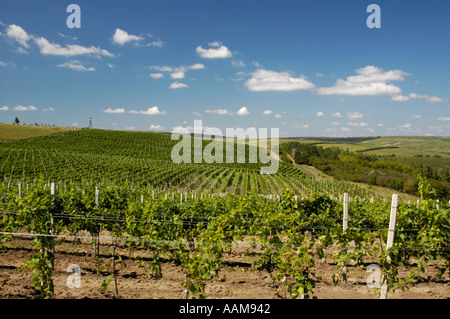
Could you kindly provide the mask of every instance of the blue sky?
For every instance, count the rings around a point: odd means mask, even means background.
[[[230,127],[280,128],[280,136],[344,136],[423,135],[450,136],[450,22],[450,2],[445,0],[417,1],[384,0],[299,1],[215,1],[170,1],[39,1],[1,0],[0,5],[0,122],[11,122],[16,116],[24,123],[44,123],[69,126],[87,126],[89,117],[93,118],[95,128],[126,130],[159,130],[171,132],[175,127],[192,127],[196,119],[202,119],[204,127],[217,127],[223,131]],[[366,7],[372,3],[378,4],[381,9],[381,28],[368,29]],[[73,2],[81,7],[81,28],[68,28],[66,7]]]

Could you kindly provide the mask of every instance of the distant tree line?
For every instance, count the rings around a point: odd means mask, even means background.
[[[293,159],[296,164],[304,164],[313,166],[327,174],[339,180],[344,180],[386,187],[414,195],[418,195],[418,176],[423,176],[427,178],[431,185],[436,191],[436,197],[446,199],[450,198],[450,172],[448,166],[435,164],[435,166],[427,165],[423,162],[410,162],[404,159],[400,160],[395,157],[389,156],[380,156],[368,154],[352,152],[336,147],[325,147],[298,142],[281,143],[280,152],[280,156],[282,160],[289,161]],[[443,159],[435,158],[435,160],[445,160]]]

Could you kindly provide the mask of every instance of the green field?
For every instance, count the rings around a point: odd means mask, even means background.
[[[384,136],[365,140],[348,142],[349,138],[322,139],[318,138],[304,138],[298,139],[292,138],[286,139],[282,139],[281,142],[296,141],[309,144],[326,147],[337,147],[351,151],[360,151],[368,154],[381,155],[389,155],[394,154],[397,156],[415,156],[420,155],[427,156],[440,156],[450,158],[450,137],[407,136]],[[377,147],[378,149],[370,150]]]
[[[2,124],[0,130],[0,173],[3,183],[16,184],[20,181],[24,183],[32,183],[40,176],[47,180],[62,183],[78,183],[82,185],[93,183],[98,185],[130,183],[138,187],[142,186],[165,191],[179,191],[245,194],[252,192],[266,195],[271,194],[281,194],[284,189],[289,189],[299,196],[306,196],[310,193],[317,192],[338,196],[345,192],[349,192],[356,196],[389,196],[394,192],[402,192],[401,188],[393,189],[364,184],[364,180],[347,179],[358,184],[347,182],[342,177],[332,178],[322,173],[311,174],[313,167],[309,169],[305,166],[295,165],[288,159],[282,157],[277,174],[271,175],[261,174],[261,167],[271,165],[260,163],[235,163],[174,163],[170,157],[173,146],[179,141],[171,141],[171,134],[150,132],[134,132],[99,130],[73,130],[69,128],[48,127]],[[392,160],[392,154],[396,154],[395,161],[416,167],[422,165],[443,175],[442,170],[450,168],[450,156],[447,152],[450,138],[434,137],[381,137],[367,140],[363,138],[343,139],[282,139],[281,144],[294,141],[327,148],[336,147],[358,154],[374,154],[388,160]],[[246,157],[250,147],[255,147],[256,141],[247,141]],[[342,164],[351,165],[347,157]],[[411,176],[404,180],[412,185]],[[409,195],[418,195],[413,192],[403,197],[414,198]],[[236,141],[235,146],[244,141]]]
[[[0,141],[17,140],[25,139],[57,133],[73,130],[73,128],[65,127],[54,127],[42,126],[24,125],[4,124],[0,124]]]

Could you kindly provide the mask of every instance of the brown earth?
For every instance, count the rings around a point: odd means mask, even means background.
[[[103,282],[112,270],[103,266],[112,263],[112,249],[109,243],[101,243],[100,248],[100,271],[98,273],[91,246],[88,241],[65,240],[56,242],[55,271],[53,277],[55,299],[100,299],[115,298],[115,287],[112,281],[104,294],[101,288]],[[122,262],[116,259],[116,268],[118,272],[117,283],[119,298],[132,299],[181,299],[183,290],[181,283],[185,278],[184,269],[167,259],[162,260],[163,277],[159,279],[151,279],[147,274],[147,267],[134,260],[137,256],[148,263],[152,260],[149,251],[142,249],[134,249],[130,252],[127,248],[116,248],[116,255],[121,256]],[[225,254],[224,265],[217,279],[208,281],[206,285],[206,296],[210,299],[277,299],[281,297],[276,295],[276,288],[267,272],[254,269],[252,265],[258,253],[257,249],[246,253],[246,248],[240,246],[233,248],[231,254]],[[0,299],[30,299],[36,297],[36,291],[31,282],[32,273],[28,270],[19,267],[33,255],[32,239],[16,237],[7,241],[4,246],[6,250],[0,254]],[[316,284],[313,295],[320,299],[379,299],[379,294],[376,290],[367,286],[366,281],[370,274],[365,267],[348,266],[349,280],[345,283],[333,284],[332,275],[337,268],[329,256],[326,260],[318,260],[316,266],[316,274],[323,279]],[[388,299],[441,299],[450,297],[449,277],[448,270],[442,278],[435,279],[439,262],[427,266],[426,271],[416,283],[405,291],[389,292]],[[79,265],[81,272],[81,288],[68,288],[67,281],[71,273],[66,270],[70,264]],[[400,274],[406,274],[410,269],[402,266]]]

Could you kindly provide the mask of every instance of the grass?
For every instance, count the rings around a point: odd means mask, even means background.
[[[348,142],[346,138],[339,139],[335,139],[331,141],[323,140],[313,137],[310,139],[283,139],[279,141],[282,143],[292,141],[303,143],[313,144],[317,146],[328,147],[338,147],[343,149],[347,149],[352,152],[360,151],[365,154],[378,155],[384,156],[393,154],[398,157],[412,157],[420,155],[424,156],[428,155],[431,157],[436,156],[440,156],[444,158],[450,158],[450,137],[411,136],[384,136],[372,139],[356,142]],[[378,148],[380,149],[369,150],[373,148]]]
[[[28,125],[1,124],[0,125],[0,140],[6,141],[11,140],[19,140],[31,138],[48,135],[61,132],[73,130],[73,128],[65,127],[51,127]]]

